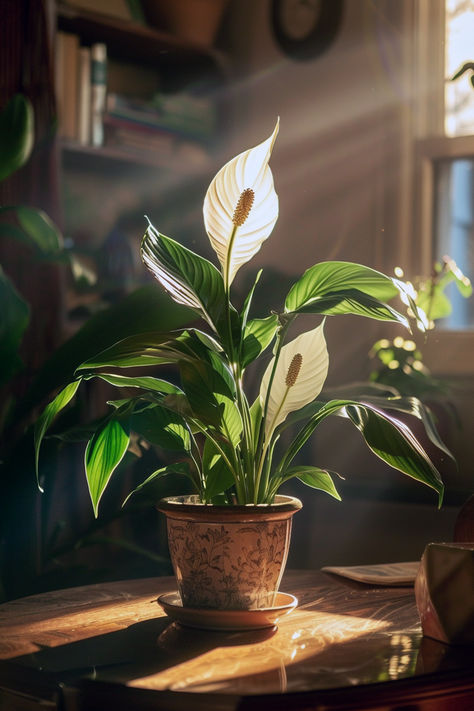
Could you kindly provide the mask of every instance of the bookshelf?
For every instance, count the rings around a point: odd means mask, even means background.
[[[53,3],[57,75],[58,63],[66,56],[58,51],[58,38],[65,34],[74,37],[76,54],[79,47],[91,49],[98,43],[105,45],[109,72],[107,94],[117,94],[119,109],[105,109],[103,145],[91,145],[91,140],[79,140],[77,127],[65,134],[61,106],[71,106],[66,97],[59,95],[59,138],[57,142],[58,169],[62,195],[62,228],[69,243],[77,252],[86,269],[96,273],[96,280],[78,296],[71,283],[65,294],[65,313],[76,311],[82,301],[88,308],[95,300],[91,294],[113,278],[104,264],[104,256],[119,231],[119,249],[138,256],[140,239],[144,228],[144,213],[159,222],[160,228],[189,244],[197,239],[195,231],[202,233],[201,204],[208,181],[216,169],[215,154],[219,144],[220,126],[224,125],[224,104],[219,89],[225,86],[228,71],[226,59],[222,53],[203,44],[186,40],[157,28],[92,11],[77,8],[64,2]],[[156,127],[145,110],[143,120],[136,119],[134,101],[145,104],[146,93],[154,90],[160,97]],[[116,279],[133,288],[148,278],[140,264],[129,262],[130,274],[117,273]],[[188,105],[197,114],[174,121],[166,112],[176,96],[183,97],[183,112]],[[138,98],[128,97],[132,106],[128,112],[127,100],[118,101],[136,83]],[[69,86],[71,71],[63,66],[61,71]],[[179,204],[178,194],[186,196],[186,212]],[[77,327],[66,320],[65,329],[69,332]],[[206,121],[206,101],[212,121]],[[56,76],[57,93],[62,93]],[[198,129],[193,136],[193,120]],[[76,119],[81,108],[76,105]],[[74,96],[80,97],[79,86]],[[104,295],[97,293],[97,302]]]

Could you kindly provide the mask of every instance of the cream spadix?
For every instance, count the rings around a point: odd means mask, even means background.
[[[286,345],[282,347],[271,387],[265,422],[265,438],[267,442],[275,428],[284,421],[289,413],[297,410],[314,400],[320,392],[327,376],[329,358],[323,331],[323,323],[316,328],[300,335]],[[267,394],[274,362],[274,357],[270,362],[262,379],[259,398],[263,410],[267,398]]]
[[[211,243],[220,261],[226,287],[231,284],[239,268],[251,259],[271,233],[278,216],[278,198],[274,189],[273,176],[268,164],[279,127],[278,120],[271,136],[260,144],[240,154],[232,159],[219,171],[211,182],[205,197],[203,209],[205,227]],[[243,214],[237,207],[243,203],[250,205],[244,220],[234,218]],[[251,190],[253,200],[249,200]]]

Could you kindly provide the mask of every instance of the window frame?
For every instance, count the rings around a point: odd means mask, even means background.
[[[415,21],[415,73],[413,86],[416,99],[414,103],[413,140],[413,182],[410,187],[413,197],[413,231],[411,262],[415,268],[415,273],[430,275],[433,263],[443,255],[435,253],[434,240],[435,178],[435,165],[437,160],[459,158],[474,158],[474,135],[454,137],[446,136],[444,128],[444,53],[438,49],[444,47],[445,27],[445,0],[418,0]],[[457,376],[474,375],[474,330],[447,330],[437,329],[428,337],[423,349],[424,359],[429,368],[438,375]]]

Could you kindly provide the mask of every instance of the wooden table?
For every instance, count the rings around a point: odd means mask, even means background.
[[[164,615],[156,600],[158,594],[175,589],[172,577],[109,583],[46,593],[0,605],[0,709],[21,710],[59,708],[66,711],[165,709],[202,710],[279,709],[349,709],[443,711],[474,710],[474,647],[452,648],[422,637],[412,588],[369,587],[312,571],[295,571],[286,573],[281,588],[298,596],[300,606],[280,622],[278,630],[269,629],[250,632],[208,632],[179,626]]]

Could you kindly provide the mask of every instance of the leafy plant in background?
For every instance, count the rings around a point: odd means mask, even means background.
[[[405,339],[400,335],[391,340],[384,338],[376,342],[370,352],[371,357],[378,361],[377,368],[370,374],[370,381],[395,388],[401,395],[432,399],[439,395],[443,397],[450,392],[450,385],[445,381],[434,377],[424,363],[421,349],[414,338]],[[435,262],[431,276],[416,279],[412,286],[412,297],[422,315],[427,332],[435,328],[435,321],[448,317],[452,312],[451,302],[446,293],[446,288],[453,283],[462,297],[467,298],[472,295],[472,285],[453,260],[446,256],[441,263]],[[399,268],[396,273],[402,277],[402,272]]]
[[[58,413],[74,398],[81,384],[98,378],[118,388],[119,397],[111,401],[109,415],[97,425],[85,451],[85,471],[93,508],[97,517],[100,499],[131,442],[140,437],[176,453],[176,461],[152,473],[137,489],[166,476],[180,474],[188,478],[204,503],[270,504],[282,484],[293,478],[340,499],[330,471],[311,465],[293,465],[294,458],[321,421],[332,414],[347,418],[361,433],[368,447],[386,463],[436,490],[441,503],[443,488],[441,477],[421,443],[399,416],[407,412],[423,423],[430,441],[449,454],[437,433],[430,415],[416,398],[342,395],[333,400],[321,396],[329,361],[324,332],[325,317],[350,314],[408,325],[407,319],[387,302],[402,292],[409,300],[415,318],[421,317],[403,282],[361,265],[344,262],[323,262],[313,266],[289,289],[281,312],[250,319],[250,311],[260,273],[239,309],[231,302],[232,282],[239,268],[253,257],[270,234],[278,216],[278,201],[268,163],[279,126],[266,141],[230,160],[213,178],[204,200],[204,223],[221,269],[149,225],[142,243],[143,261],[175,301],[199,314],[206,329],[192,328],[141,334],[122,340],[81,363],[75,375],[43,412],[34,429],[37,467],[42,439]],[[244,387],[245,372],[271,345],[273,354],[263,371],[259,391],[253,399]],[[301,314],[319,316],[319,324],[289,340],[289,330]],[[180,376],[179,385],[155,376],[155,368],[175,364]],[[283,452],[277,450],[281,433],[289,426],[299,425],[293,439]],[[152,375],[115,373],[116,368],[153,367]],[[124,396],[125,388],[134,388],[134,396]]]
[[[97,528],[72,532],[72,538],[58,550],[54,540],[42,540],[42,531],[47,529],[48,504],[42,505],[40,516],[28,485],[35,465],[28,428],[36,410],[47,397],[70,380],[78,364],[94,354],[97,347],[104,348],[119,339],[155,328],[158,323],[164,329],[172,329],[190,322],[195,316],[190,310],[176,304],[155,284],[138,288],[116,304],[92,316],[71,338],[67,340],[42,364],[37,373],[25,373],[20,353],[23,339],[30,321],[30,307],[0,265],[0,386],[2,394],[0,406],[0,478],[3,488],[0,543],[0,568],[5,568],[0,575],[0,599],[7,596],[2,587],[10,586],[13,596],[29,593],[32,578],[37,580],[47,562],[72,548],[99,542]],[[70,253],[64,250],[62,235],[54,223],[44,211],[32,207],[0,205],[0,239],[28,245],[29,249],[24,267],[47,260],[74,267]],[[34,141],[33,109],[27,97],[20,95],[14,97],[0,114],[0,179],[6,179],[28,161]],[[40,565],[31,570],[24,556],[22,566],[16,565],[21,552],[15,530],[17,521],[13,522],[20,503],[34,510],[34,516],[22,516],[22,538],[40,550],[30,555]],[[22,398],[15,395],[16,378],[26,376],[27,388]],[[113,544],[139,550],[132,542],[114,538]],[[69,440],[82,441],[80,427],[70,434]],[[142,554],[163,562],[163,558],[141,549]],[[5,560],[11,556],[11,565]],[[35,521],[39,522],[39,529],[35,527]]]

